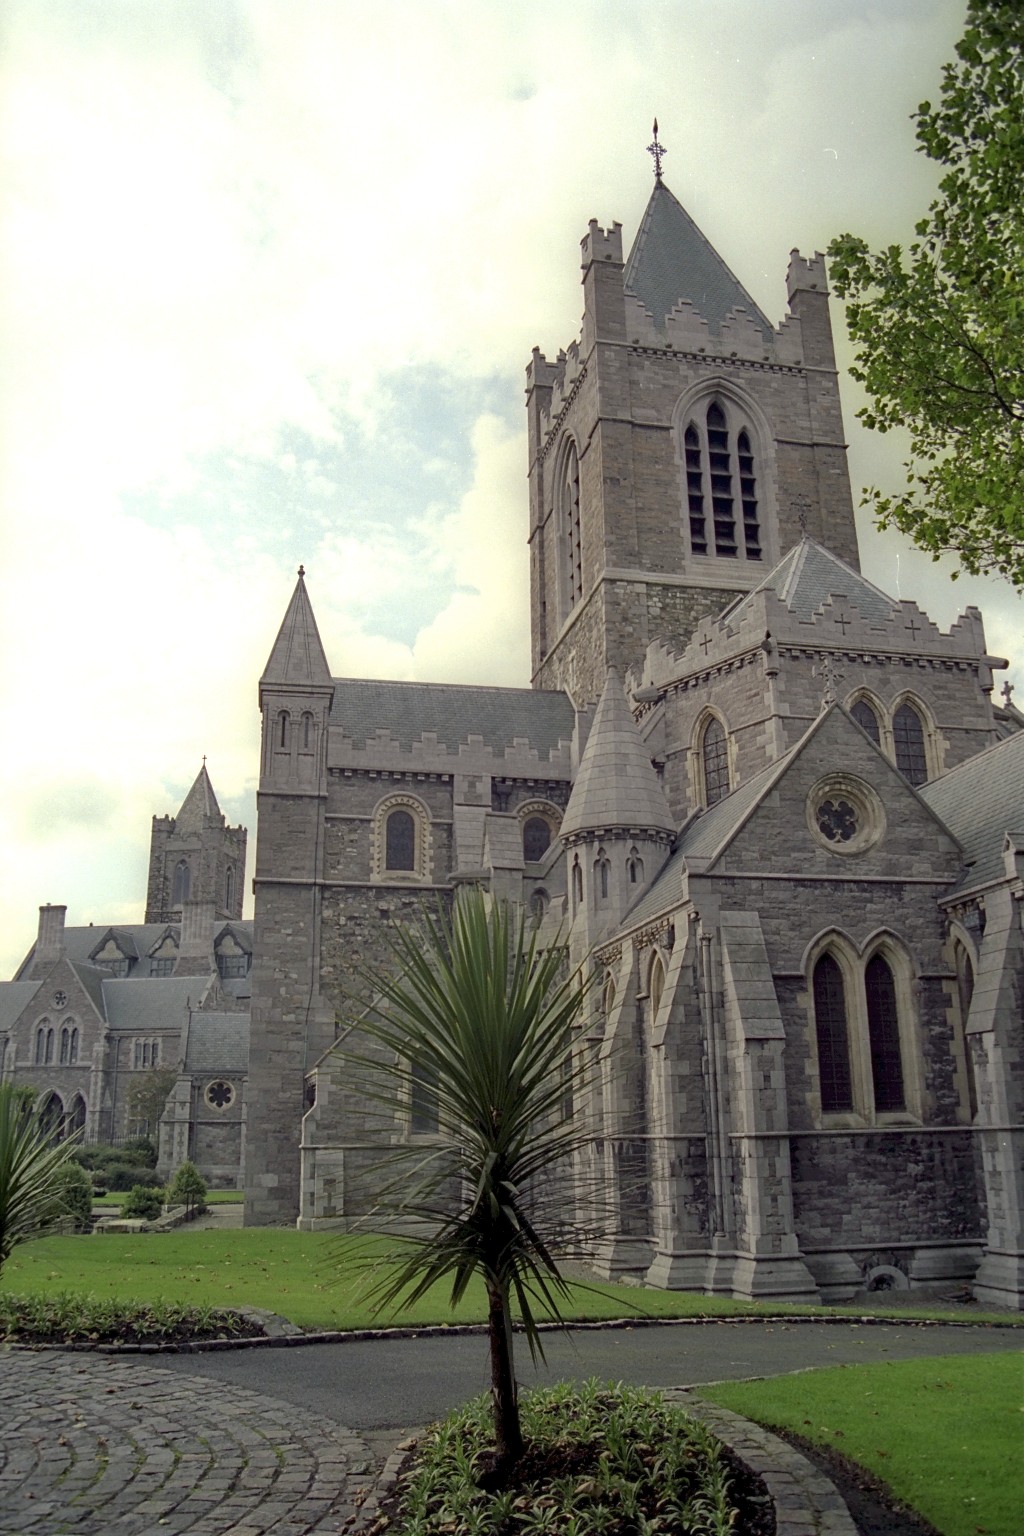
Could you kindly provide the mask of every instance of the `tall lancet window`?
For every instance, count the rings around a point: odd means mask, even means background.
[[[911,705],[904,703],[897,708],[893,716],[893,731],[896,765],[913,786],[921,785],[927,781],[928,773],[924,729],[920,715]]]
[[[759,525],[759,507],[755,461],[751,433],[734,408],[713,399],[702,419],[690,420],[683,434],[683,451],[691,554],[698,556],[709,555],[760,561],[762,554]]]
[[[575,445],[569,442],[564,458],[560,488],[561,521],[565,567],[566,608],[570,611],[581,599],[583,594],[579,463]]]

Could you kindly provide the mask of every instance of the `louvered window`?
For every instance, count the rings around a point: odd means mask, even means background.
[[[853,1104],[849,1052],[846,1002],[842,973],[835,959],[826,953],[814,968],[813,990],[822,1112],[852,1111]]]
[[[711,490],[715,551],[717,555],[733,557],[737,554],[733,490],[728,428],[724,413],[718,403],[712,403],[707,412],[708,459]]]
[[[581,599],[583,594],[579,463],[575,446],[570,442],[564,460],[560,492],[563,547],[565,552],[567,609],[571,610]]]
[[[731,422],[724,406],[716,400],[710,404],[703,419],[691,420],[682,435],[691,554],[760,560],[762,556],[759,523],[759,507],[755,463],[750,430]]]
[[[684,440],[691,550],[694,555],[706,555],[708,551],[703,488],[703,476],[701,442],[697,429],[692,422],[686,429]]]
[[[761,559],[758,517],[758,507],[753,457],[748,431],[740,430],[737,440],[737,452],[745,550],[748,559]]]

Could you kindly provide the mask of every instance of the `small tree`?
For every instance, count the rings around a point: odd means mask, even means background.
[[[152,1142],[156,1136],[160,1118],[177,1077],[177,1073],[172,1067],[152,1069],[134,1077],[128,1090],[126,1102],[129,1127],[135,1131],[135,1141],[141,1144],[147,1138]]]
[[[186,1159],[179,1167],[168,1190],[168,1203],[185,1205],[186,1217],[190,1219],[195,1214],[200,1214],[205,1208],[205,1197],[207,1193],[207,1185],[193,1162]]]
[[[38,1111],[31,1098],[13,1084],[0,1084],[0,1271],[17,1244],[43,1233],[61,1213],[64,1171],[73,1154],[72,1142],[55,1143],[40,1121]]]
[[[578,1123],[564,1117],[566,1096],[576,1072],[571,1062],[571,1031],[586,989],[567,969],[561,947],[540,951],[521,913],[472,891],[459,896],[453,911],[426,918],[420,930],[397,929],[392,944],[398,973],[368,973],[378,1002],[357,1024],[384,1048],[384,1060],[362,1064],[383,1074],[384,1088],[368,1090],[393,1109],[396,1097],[413,1105],[427,1082],[435,1095],[438,1140],[432,1149],[402,1150],[400,1172],[381,1202],[385,1216],[411,1218],[417,1232],[375,1294],[378,1310],[416,1301],[441,1280],[451,1279],[451,1305],[456,1306],[475,1274],[486,1286],[498,1477],[508,1475],[523,1450],[513,1359],[513,1300],[533,1355],[543,1354],[534,1308],[560,1320],[559,1301],[569,1294],[552,1249],[565,1225],[565,1192],[553,1199],[553,1184],[569,1175],[572,1158],[586,1139]]]
[[[77,1231],[85,1231],[90,1227],[92,1216],[93,1188],[88,1172],[72,1157],[62,1167],[60,1177],[60,1200],[63,1214],[73,1217]]]

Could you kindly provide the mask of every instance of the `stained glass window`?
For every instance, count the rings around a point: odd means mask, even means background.
[[[865,973],[865,984],[875,1108],[879,1112],[899,1111],[905,1108],[905,1104],[895,986],[892,972],[883,957],[875,955],[868,964]]]
[[[822,1111],[827,1112],[849,1111],[853,1108],[845,992],[841,969],[833,956],[826,954],[816,964],[813,977],[814,1004]]]
[[[893,718],[893,731],[896,761],[896,765],[913,786],[925,783],[928,777],[923,724],[920,716],[909,704],[903,704],[895,712]]]
[[[415,867],[415,823],[412,815],[406,810],[396,809],[389,814],[386,826],[386,849],[385,866],[387,870],[400,871],[413,871]]]
[[[717,719],[711,719],[705,729],[702,740],[702,755],[706,806],[711,807],[729,793],[728,743],[723,726]]]
[[[864,700],[860,699],[853,706],[850,712],[853,718],[873,741],[876,745],[880,745],[880,730],[878,718],[871,706]]]

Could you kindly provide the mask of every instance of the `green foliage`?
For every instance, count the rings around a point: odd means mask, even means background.
[[[973,1536],[981,1530],[999,1536],[1020,1532],[1024,1482],[1020,1453],[1022,1358],[1008,1335],[1006,1352],[973,1356],[954,1356],[814,1371],[762,1381],[702,1386],[701,1394],[763,1424],[789,1430],[826,1445],[865,1466],[946,1536]]]
[[[133,1186],[122,1204],[121,1211],[124,1218],[155,1220],[160,1216],[164,1202],[164,1192],[162,1188],[140,1183]]]
[[[957,46],[957,62],[945,66],[940,104],[922,103],[915,115],[920,149],[945,168],[938,197],[920,222],[906,257],[898,244],[873,254],[861,238],[846,233],[830,243],[829,254],[832,285],[847,302],[847,322],[857,353],[852,375],[866,386],[872,402],[859,415],[879,432],[906,425],[913,440],[905,490],[896,496],[868,490],[881,526],[895,525],[936,558],[944,551],[954,551],[967,572],[994,570],[1024,588],[1024,93],[1024,10],[1016,0],[970,0],[966,33]]]
[[[98,1180],[96,1187],[102,1187],[112,1192],[119,1193],[126,1192],[138,1185],[158,1188],[161,1184],[159,1176],[148,1168],[135,1164],[113,1163],[98,1171]]]
[[[431,1147],[411,1146],[393,1155],[398,1174],[383,1196],[378,1215],[403,1219],[418,1231],[377,1286],[377,1306],[388,1309],[424,1297],[440,1282],[449,1282],[452,1307],[460,1303],[473,1276],[482,1279],[487,1295],[496,1431],[500,1456],[511,1463],[522,1452],[512,1360],[512,1300],[534,1354],[541,1352],[536,1311],[556,1318],[570,1293],[553,1256],[564,1215],[564,1179],[585,1137],[579,1122],[564,1116],[565,1094],[575,1075],[571,1057],[571,1028],[584,998],[580,978],[568,974],[561,948],[541,950],[522,913],[472,890],[462,893],[450,913],[441,908],[419,928],[397,928],[392,941],[395,970],[366,976],[377,1003],[357,1024],[383,1051],[383,1057],[361,1063],[374,1074],[365,1090],[393,1109],[396,1098],[411,1105],[427,1081],[436,1096],[437,1139]]]
[[[500,1491],[479,1486],[491,1450],[488,1402],[483,1397],[454,1412],[432,1430],[413,1467],[402,1480],[400,1507],[390,1528],[396,1536],[469,1536],[498,1530],[508,1536],[632,1536],[636,1532],[675,1531],[681,1536],[726,1536],[735,1520],[721,1447],[705,1428],[681,1410],[666,1404],[658,1392],[593,1382],[565,1384],[523,1395],[523,1427],[529,1449],[513,1485]]]
[[[62,1168],[60,1174],[60,1200],[63,1213],[74,1217],[76,1231],[87,1231],[91,1226],[93,1191],[91,1181],[87,1172],[73,1159],[69,1159]]]
[[[188,1216],[206,1210],[205,1199],[207,1192],[207,1185],[193,1162],[186,1159],[178,1168],[168,1190],[168,1203],[184,1205]]]
[[[129,1138],[119,1145],[98,1142],[77,1145],[73,1156],[87,1169],[99,1172],[114,1166],[129,1166],[134,1168],[155,1169],[157,1161],[157,1148],[147,1137]]]
[[[53,1143],[42,1125],[35,1104],[11,1084],[0,1084],[0,1271],[17,1244],[40,1235],[62,1212],[62,1176],[73,1150],[69,1143]]]
[[[236,1312],[205,1306],[187,1306],[171,1302],[118,1301],[63,1292],[46,1296],[0,1295],[0,1343],[161,1342],[201,1338],[251,1336],[260,1330]]]
[[[157,1134],[160,1118],[177,1077],[177,1071],[172,1067],[157,1067],[133,1077],[127,1092],[126,1105],[129,1124],[145,1133],[144,1140]]]

